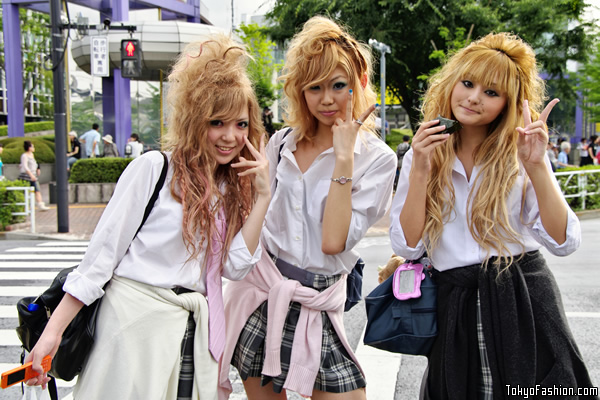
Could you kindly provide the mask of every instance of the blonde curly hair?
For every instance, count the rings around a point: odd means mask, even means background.
[[[237,172],[229,165],[218,165],[214,156],[214,147],[209,144],[207,137],[210,122],[215,120],[230,121],[236,119],[242,110],[247,109],[249,117],[248,139],[257,149],[264,133],[260,109],[253,90],[252,84],[245,71],[249,57],[244,47],[225,35],[216,35],[208,40],[195,42],[186,46],[174,65],[168,79],[169,84],[167,98],[169,108],[168,121],[168,132],[164,140],[165,150],[172,150],[171,163],[174,172],[170,192],[183,206],[183,238],[192,259],[200,255],[205,241],[208,249],[212,248],[211,232],[215,229],[214,218],[216,211],[223,205],[226,214],[227,228],[223,254],[224,262],[231,241],[249,214],[255,193],[249,177],[238,177]],[[255,159],[245,146],[239,155],[248,159]],[[232,162],[240,161],[238,156]]]
[[[303,92],[307,89],[323,82],[336,68],[341,67],[349,77],[349,89],[353,89],[353,119],[357,118],[371,105],[377,100],[371,84],[372,66],[372,54],[369,46],[356,40],[342,27],[326,17],[316,16],[307,21],[300,32],[295,35],[290,44],[286,57],[283,74],[280,78],[284,83],[283,87],[286,97],[285,107],[286,115],[284,119],[288,125],[294,126],[298,141],[305,139],[310,141],[316,133],[318,121],[309,111]],[[365,122],[363,127],[374,133],[374,117],[372,114]]]
[[[513,259],[504,243],[520,243],[520,237],[510,225],[506,197],[517,180],[520,168],[517,152],[518,126],[523,126],[522,103],[528,99],[532,119],[536,121],[543,105],[545,93],[545,84],[539,76],[533,49],[518,37],[507,33],[492,33],[472,43],[457,53],[432,77],[422,105],[422,114],[425,121],[435,119],[438,114],[448,118],[454,118],[451,108],[451,94],[456,84],[465,79],[474,80],[485,86],[495,86],[506,95],[506,106],[496,120],[492,122],[487,136],[474,152],[474,164],[482,166],[471,187],[478,188],[469,194],[469,230],[479,245],[490,255],[492,248],[500,255],[495,263],[511,266]],[[455,195],[451,180],[453,165],[460,142],[460,134],[455,134],[435,150],[432,157],[432,167],[427,188],[426,221],[423,238],[428,237],[426,241],[429,253],[437,245],[445,222],[450,219],[454,209]]]

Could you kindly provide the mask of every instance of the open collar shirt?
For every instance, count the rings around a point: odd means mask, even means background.
[[[204,249],[196,259],[188,261],[189,253],[183,240],[182,231],[183,210],[181,205],[171,194],[171,182],[174,173],[170,164],[165,182],[153,209],[139,233],[133,238],[143,218],[144,212],[160,175],[164,161],[161,154],[157,151],[144,154],[130,163],[121,176],[113,194],[94,232],[87,250],[78,268],[69,274],[63,289],[87,305],[103,295],[103,286],[114,275],[154,286],[165,288],[184,287],[206,295],[206,271],[200,272],[204,261]],[[233,280],[242,279],[260,258],[261,252],[259,245],[254,254],[250,254],[240,230],[231,241],[227,261],[223,267],[223,277]]]
[[[367,132],[360,132],[355,143],[353,180],[345,184],[352,184],[352,216],[344,252],[334,255],[328,255],[322,252],[322,226],[324,210],[330,186],[340,184],[331,181],[335,164],[335,155],[332,147],[323,151],[305,172],[301,172],[295,159],[296,137],[293,132],[283,138],[286,129],[277,132],[270,140],[266,150],[269,162],[273,196],[266,217],[266,222],[261,236],[268,250],[274,255],[296,266],[314,273],[332,275],[350,272],[359,257],[359,253],[352,249],[365,235],[369,227],[385,215],[391,204],[391,196],[397,162],[396,154],[382,140]],[[282,143],[281,159],[278,163],[280,147]]]
[[[557,256],[566,256],[578,249],[581,239],[581,230],[578,218],[567,204],[568,214],[566,236],[566,241],[559,245],[546,231],[542,223],[536,196],[531,181],[526,178],[526,173],[521,165],[519,175],[506,200],[506,207],[509,213],[509,221],[512,227],[520,236],[523,247],[519,244],[509,243],[505,244],[512,255],[518,255],[522,253],[537,250],[543,246],[551,253]],[[454,209],[448,221],[444,221],[444,227],[438,245],[429,256],[436,269],[442,271],[482,263],[486,258],[486,252],[475,240],[469,231],[467,215],[469,211],[468,197],[473,188],[476,176],[481,170],[480,166],[474,166],[470,181],[459,158],[455,158],[452,174],[452,183],[455,193]],[[407,259],[414,260],[419,258],[425,253],[425,246],[422,240],[413,248],[407,245],[403,230],[399,220],[407,195],[409,184],[409,176],[412,164],[413,150],[409,149],[405,156],[390,215],[390,236],[392,247],[395,253]],[[526,185],[525,200],[522,204],[523,185]],[[546,155],[546,166],[551,170],[550,162]],[[491,256],[499,255],[492,250]],[[558,183],[554,180],[559,191]]]

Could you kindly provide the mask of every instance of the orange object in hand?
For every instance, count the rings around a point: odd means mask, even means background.
[[[39,374],[32,369],[32,361],[13,369],[6,372],[2,373],[1,378],[0,387],[4,389],[18,383],[31,379]],[[51,356],[47,355],[42,361],[41,365],[44,371],[45,372],[49,371],[51,367],[52,360]]]

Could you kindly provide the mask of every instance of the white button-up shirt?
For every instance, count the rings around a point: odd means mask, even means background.
[[[536,250],[543,246],[553,254],[559,256],[569,255],[578,248],[581,240],[581,232],[578,218],[568,205],[567,238],[565,242],[559,245],[546,231],[542,223],[536,196],[531,181],[526,178],[526,173],[521,165],[519,175],[506,200],[506,206],[509,213],[509,221],[512,227],[521,237],[521,244],[505,243],[512,256],[526,252]],[[468,210],[468,200],[475,178],[480,171],[480,166],[474,166],[470,181],[459,158],[455,158],[452,174],[452,182],[455,193],[454,209],[448,221],[444,221],[444,227],[438,245],[429,256],[436,269],[442,271],[482,263],[486,257],[486,253],[475,240],[469,231],[467,214]],[[411,260],[417,259],[423,255],[426,249],[422,240],[413,248],[408,246],[399,220],[406,198],[409,185],[409,176],[412,164],[413,153],[412,148],[405,155],[390,215],[390,237],[393,250],[396,254]],[[527,180],[525,199],[522,205],[523,186]],[[551,171],[550,163],[546,155],[546,164]],[[499,255],[491,249],[491,256]]]
[[[164,288],[183,287],[206,294],[206,271],[201,274],[201,268],[204,262],[204,250],[196,259],[186,262],[189,257],[182,235],[182,205],[171,196],[172,169],[169,165],[167,177],[153,209],[137,236],[133,238],[143,218],[144,212],[160,175],[164,163],[162,155],[158,152],[148,152],[132,161],[120,177],[114,193],[103,214],[94,232],[87,250],[78,268],[69,275],[63,289],[87,305],[103,295],[103,287],[113,274],[147,284]],[[231,242],[227,261],[223,268],[223,276],[232,280],[241,280],[261,257],[260,245],[254,255],[250,254],[240,230]]]
[[[296,149],[296,137],[292,132],[282,140],[285,129],[275,134],[269,141],[266,151],[270,166],[270,173],[272,184],[272,200],[267,213],[265,227],[262,232],[262,238],[268,250],[274,255],[292,264],[315,273],[330,275],[350,272],[359,257],[359,253],[352,249],[365,235],[369,227],[385,215],[391,204],[391,196],[397,161],[395,153],[382,141],[372,134],[361,132],[357,137],[354,150],[354,170],[352,180],[345,184],[352,185],[352,216],[344,252],[334,255],[327,255],[322,252],[322,224],[325,205],[330,186],[340,184],[331,181],[335,163],[335,155],[332,147],[319,155],[304,173],[300,171],[293,153]],[[282,142],[281,159],[278,164],[278,156]]]

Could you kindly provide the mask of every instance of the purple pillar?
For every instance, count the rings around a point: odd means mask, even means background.
[[[19,9],[18,5],[10,4],[3,1],[2,8],[5,61],[7,93],[4,95],[10,100],[8,104],[8,137],[24,137],[24,114],[23,109],[24,101],[23,88],[22,65],[21,40],[20,27]]]
[[[578,98],[576,103],[575,122],[575,129],[574,138],[572,138],[576,141],[573,143],[576,143],[582,139],[583,135],[583,110],[581,107],[582,98],[580,93],[578,93]]]
[[[131,134],[131,109],[130,86],[130,79],[122,77],[120,69],[114,69],[111,77],[102,79],[103,101],[103,135],[108,134],[112,135],[121,155],[123,154],[126,143]],[[129,5],[129,0],[118,0],[112,3],[113,7],[109,9],[102,10],[101,15],[102,19],[107,17],[114,21],[128,21]]]
[[[194,9],[194,16],[188,16],[187,18],[187,22],[199,23],[201,22],[200,17],[200,0],[187,0],[187,4],[193,5]]]

